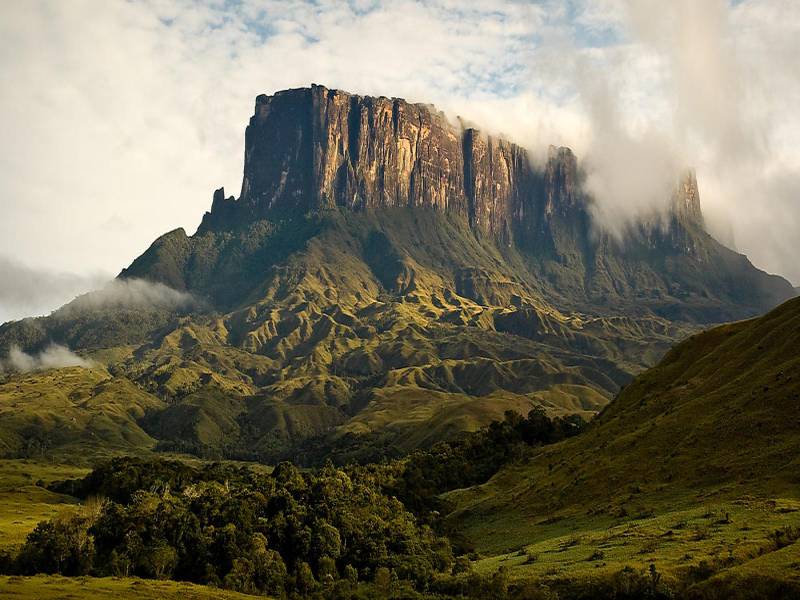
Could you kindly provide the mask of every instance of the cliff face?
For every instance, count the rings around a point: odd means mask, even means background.
[[[376,237],[366,232],[367,262],[390,251],[374,240],[390,237],[402,212],[419,223],[384,263],[379,280],[402,278],[402,289],[413,289],[415,265],[408,258],[413,245],[429,246],[441,240],[441,217],[464,224],[475,238],[488,241],[502,252],[520,251],[519,262],[507,273],[510,281],[526,270],[544,294],[562,305],[591,312],[601,305],[619,308],[625,302],[636,312],[646,304],[659,315],[704,322],[740,318],[771,307],[795,292],[788,283],[755,270],[747,260],[717,243],[705,232],[696,178],[692,170],[682,174],[664,201],[670,212],[639,223],[622,241],[593,228],[590,206],[576,157],[570,149],[551,147],[544,165],[533,165],[526,150],[508,141],[455,125],[431,106],[380,97],[364,97],[316,86],[258,96],[246,133],[243,185],[239,198],[226,197],[223,189],[215,191],[211,211],[191,241],[173,239],[174,253],[157,244],[122,275],[158,278],[177,288],[198,289],[228,306],[257,291],[248,289],[251,265],[268,265],[304,247],[299,231],[313,239],[333,212],[364,225],[382,211],[385,230]],[[256,255],[246,264],[240,260],[265,233],[282,238],[277,255]],[[231,235],[245,235],[247,247],[223,261],[217,244]],[[445,274],[435,267],[436,278],[460,282],[454,290],[471,289],[463,278],[486,279],[473,269]],[[451,256],[464,252],[464,239],[442,251]],[[432,210],[433,215],[398,208]]]
[[[279,212],[297,214],[340,206],[355,210],[392,207],[427,207],[464,216],[472,225],[508,244],[537,248],[559,246],[553,237],[589,234],[575,229],[586,226],[586,198],[581,191],[576,157],[569,148],[551,148],[544,168],[534,168],[526,150],[506,140],[482,134],[477,129],[457,127],[435,108],[394,98],[358,96],[316,85],[256,97],[255,111],[247,128],[243,182],[239,200],[224,197],[224,192],[218,189],[206,225],[266,217]],[[691,173],[677,186],[672,207],[682,223],[691,220],[703,225],[695,176]]]
[[[693,223],[705,226],[700,204],[699,193],[696,177],[694,170],[689,170],[680,178],[673,195],[673,212],[677,219],[685,223]]]
[[[340,206],[355,209],[390,207],[428,207],[465,216],[471,224],[508,242],[530,238],[552,214],[571,210],[584,202],[576,187],[577,170],[575,157],[568,148],[553,149],[544,172],[533,169],[526,150],[508,141],[488,136],[472,128],[462,129],[449,122],[444,115],[427,105],[411,104],[403,100],[357,96],[319,86],[259,96],[246,133],[244,176],[240,199],[225,199],[221,190],[216,193],[209,221],[225,220],[238,209],[261,218],[275,212],[303,212]]]

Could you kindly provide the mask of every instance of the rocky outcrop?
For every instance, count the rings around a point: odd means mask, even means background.
[[[695,171],[691,169],[685,172],[678,182],[672,198],[672,203],[673,213],[678,220],[685,224],[692,223],[704,228],[704,221],[700,204],[700,200]]]
[[[250,280],[266,277],[265,269],[299,250],[337,215],[351,221],[385,220],[384,230],[373,231],[354,241],[353,253],[361,247],[384,288],[409,294],[415,289],[417,268],[406,259],[410,247],[442,238],[443,222],[460,223],[475,239],[494,243],[503,255],[519,251],[519,263],[512,270],[528,272],[540,291],[559,305],[592,313],[598,306],[619,309],[621,302],[676,319],[707,322],[752,315],[794,294],[789,283],[756,270],[747,260],[717,243],[705,230],[695,173],[687,170],[675,182],[669,213],[642,220],[621,239],[595,228],[577,159],[569,148],[550,147],[545,164],[533,165],[526,150],[508,141],[453,122],[431,106],[393,98],[360,96],[316,86],[258,96],[246,133],[243,185],[238,199],[215,190],[211,208],[187,251],[185,233],[160,240],[122,276],[155,278],[179,289],[200,289],[220,305],[231,306],[256,293]],[[444,277],[472,299],[510,299],[517,291],[497,292],[496,281],[489,292],[482,277],[459,273]],[[414,219],[415,228],[392,255],[387,246],[399,219]],[[244,262],[238,252],[222,260],[225,245],[243,242],[241,252],[250,253],[260,245],[271,246]],[[446,255],[463,253],[464,241],[458,233]]]
[[[586,196],[582,192],[577,159],[570,149],[551,147],[544,167],[533,166],[525,149],[513,143],[451,122],[431,105],[413,104],[397,98],[359,96],[315,85],[256,97],[255,111],[247,128],[243,183],[239,199],[225,197],[223,189],[215,191],[211,211],[204,217],[203,229],[216,229],[282,214],[297,214],[340,207],[356,210],[399,207],[430,208],[464,216],[472,226],[504,242],[563,257],[576,253],[576,241],[590,236]],[[687,171],[673,192],[673,214],[679,224],[703,224],[695,173]]]
[[[463,215],[473,225],[510,243],[516,238],[531,237],[549,212],[568,209],[580,201],[575,181],[576,160],[569,148],[554,149],[544,175],[532,167],[526,150],[508,141],[451,123],[444,114],[427,105],[413,104],[397,98],[365,97],[317,86],[258,96],[254,114],[247,129],[243,185],[239,199],[225,198],[222,189],[215,192],[211,213],[206,216],[205,226],[229,222],[242,210],[250,217],[263,217],[282,212],[304,212],[343,206],[355,210],[386,207],[425,207]],[[555,206],[563,200],[569,205],[559,208]]]

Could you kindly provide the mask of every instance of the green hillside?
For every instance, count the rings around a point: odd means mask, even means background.
[[[504,468],[485,485],[448,495],[457,508],[450,518],[455,527],[463,527],[480,551],[496,556],[484,562],[483,569],[506,563],[518,577],[588,572],[598,568],[613,570],[627,564],[645,566],[653,561],[676,572],[684,571],[704,560],[714,568],[738,573],[758,571],[784,573],[800,565],[800,546],[795,541],[800,523],[800,300],[792,300],[760,318],[721,326],[691,337],[671,350],[657,366],[636,377],[581,435],[531,453],[524,461]],[[776,552],[774,564],[766,555]]]
[[[184,582],[146,580],[137,578],[105,577],[101,578],[87,577],[75,578],[39,575],[30,577],[14,576],[0,576],[0,595],[9,599],[22,599],[53,600],[90,598],[115,598],[121,600],[245,600],[253,596]]]
[[[99,366],[92,368],[74,367],[8,376],[0,382],[0,457],[24,457],[46,459],[56,456],[82,462],[121,452],[136,452],[152,449],[157,442],[140,427],[139,422],[149,411],[164,410],[164,402],[144,391],[127,379],[110,375],[104,368]]]
[[[523,414],[540,405],[553,414],[578,413],[587,418],[597,413],[631,376],[656,361],[672,342],[696,328],[692,322],[670,321],[651,312],[617,314],[557,308],[547,300],[530,258],[470,229],[465,220],[433,211],[379,210],[363,213],[332,211],[285,223],[257,222],[237,232],[200,232],[189,241],[180,230],[161,239],[124,274],[156,276],[180,290],[191,289],[200,301],[188,308],[155,307],[145,311],[105,306],[90,295],[45,318],[7,324],[0,329],[0,344],[16,343],[32,352],[53,341],[70,346],[115,376],[117,383],[97,403],[104,404],[116,389],[122,402],[130,394],[120,386],[133,384],[130,398],[147,397],[149,404],[131,421],[139,439],[122,430],[110,447],[152,447],[155,439],[160,449],[192,452],[205,456],[273,460],[306,437],[384,434],[386,443],[405,450],[482,426],[511,409]],[[9,433],[20,423],[40,423],[28,413],[35,407],[6,395],[20,375],[5,375],[10,387],[0,388],[0,396],[8,400]],[[42,390],[72,385],[57,373],[23,376]],[[22,456],[19,438],[5,447],[4,456]],[[49,435],[31,428],[16,438]],[[72,395],[91,394],[98,388],[88,387]]]

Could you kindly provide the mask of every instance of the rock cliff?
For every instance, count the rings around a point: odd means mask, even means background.
[[[317,86],[258,96],[254,113],[247,128],[243,185],[238,201],[217,190],[206,224],[229,222],[239,211],[257,219],[280,211],[298,213],[336,207],[355,209],[399,207],[426,207],[465,216],[473,226],[507,241],[530,239],[554,213],[565,213],[584,202],[577,186],[577,160],[568,148],[552,149],[544,172],[533,167],[526,150],[508,141],[450,123],[443,113],[428,105],[411,104],[401,99],[365,97]]]
[[[512,142],[452,123],[431,105],[413,104],[397,98],[359,96],[315,85],[256,97],[255,110],[246,131],[244,174],[240,198],[225,198],[223,189],[215,192],[211,213],[206,217],[205,226],[224,225],[287,212],[296,214],[342,206],[353,210],[400,207],[426,207],[465,216],[471,225],[497,237],[505,243],[537,248],[546,247],[552,222],[566,219],[583,221],[587,201],[581,190],[577,159],[569,148],[551,148],[544,168],[534,168],[526,150]],[[675,191],[674,209],[681,219],[702,223],[696,180],[690,172]]]

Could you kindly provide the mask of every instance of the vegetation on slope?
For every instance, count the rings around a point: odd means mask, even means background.
[[[233,231],[203,231],[188,239],[180,230],[161,238],[124,276],[152,276],[202,299],[209,310],[159,313],[165,318],[146,325],[130,319],[120,307],[87,310],[87,301],[47,318],[8,324],[0,333],[0,347],[16,342],[29,350],[50,341],[67,344],[166,404],[150,411],[136,423],[164,450],[193,453],[205,457],[275,461],[294,454],[296,439],[325,437],[332,445],[339,436],[385,434],[385,442],[398,455],[503,418],[506,409],[524,413],[539,405],[552,415],[579,414],[588,419],[635,373],[655,361],[674,340],[692,329],[649,314],[599,315],[552,307],[527,257],[473,231],[462,218],[421,209],[417,211],[330,212],[274,223],[259,221]],[[58,387],[57,376],[42,379]],[[67,327],[66,313],[75,318]]]
[[[70,509],[74,502],[75,498],[47,489],[55,481],[84,476],[87,470],[79,467],[25,459],[10,460],[0,459],[0,551],[15,552],[24,543],[27,536],[39,522],[53,518],[66,509]]]
[[[356,585],[359,580],[380,582],[389,575],[420,585],[453,566],[448,540],[436,536],[427,526],[419,526],[399,501],[382,494],[376,482],[368,477],[354,477],[330,467],[313,474],[303,473],[284,462],[270,475],[260,475],[248,469],[213,467],[193,469],[180,463],[146,462],[133,459],[116,459],[82,482],[94,493],[109,492],[114,500],[86,502],[76,514],[41,523],[29,536],[14,564],[21,573],[97,574],[179,579],[223,586],[237,591],[266,593],[281,596],[293,590],[307,595],[322,585],[333,585],[335,581]]]
[[[534,451],[523,461],[507,466],[483,486],[447,495],[458,507],[450,519],[451,527],[462,527],[480,551],[499,555],[485,567],[520,550],[522,557],[509,564],[515,577],[595,570],[596,564],[618,569],[621,564],[655,560],[681,574],[707,560],[709,576],[717,570],[747,572],[749,563],[777,551],[796,557],[785,564],[800,564],[800,545],[794,542],[798,525],[800,426],[796,416],[800,395],[800,300],[791,300],[763,317],[710,329],[675,347],[658,366],[643,373],[578,437]],[[738,548],[742,552],[728,555],[728,548]],[[542,559],[526,561],[528,553]]]
[[[84,463],[117,453],[151,450],[157,442],[140,427],[139,421],[150,411],[162,410],[165,406],[163,401],[142,390],[125,378],[112,376],[103,368],[98,366],[93,368],[73,367],[9,376],[0,380],[0,457],[49,459],[55,457]]]
[[[445,540],[438,538],[436,556],[451,567],[431,569],[419,547],[402,537],[413,557],[391,556],[398,548],[388,545],[386,554],[371,544],[367,553],[348,554],[360,543],[356,529],[368,529],[370,544],[381,543],[381,531],[388,532],[387,545],[398,539],[396,528],[374,530],[385,501],[394,507],[392,521],[410,519],[406,533],[416,531],[407,508],[431,519],[431,494],[484,476],[478,472],[453,473],[469,457],[486,466],[525,437],[556,439],[562,434],[539,414],[527,419],[512,416],[458,446],[416,453],[405,461],[338,471],[329,466],[312,475],[283,464],[272,477],[256,474],[249,468],[214,464],[197,467],[175,462],[118,459],[80,479],[57,483],[53,489],[90,497],[82,507],[36,527],[16,560],[3,567],[20,572],[43,570],[65,573],[116,573],[122,592],[130,574],[183,578],[253,593],[269,589],[274,596],[321,598],[562,598],[748,598],[792,596],[800,582],[790,576],[799,556],[792,551],[800,534],[798,502],[738,501],[654,516],[640,515],[614,526],[595,529],[563,521],[560,526],[572,534],[527,545],[518,552],[477,561],[477,571],[465,555],[451,561]],[[359,571],[339,566],[353,557],[385,557],[393,566]],[[0,581],[23,594],[44,580],[17,577]],[[309,549],[308,571],[301,561],[298,572],[280,567],[304,549]],[[231,569],[225,576],[194,563],[204,558]],[[102,589],[104,579],[78,578],[85,590]],[[359,501],[365,485],[372,490],[366,503]],[[329,562],[320,557],[321,548],[337,557]],[[512,541],[525,524],[505,532]],[[52,585],[67,585],[63,579],[54,579]],[[98,493],[109,500],[91,499]],[[340,553],[331,543],[338,538]]]
[[[252,600],[252,596],[221,589],[216,589],[186,582],[161,581],[132,578],[106,577],[107,578],[46,576],[0,576],[0,596],[9,600],[47,600],[112,598],[122,600]]]

